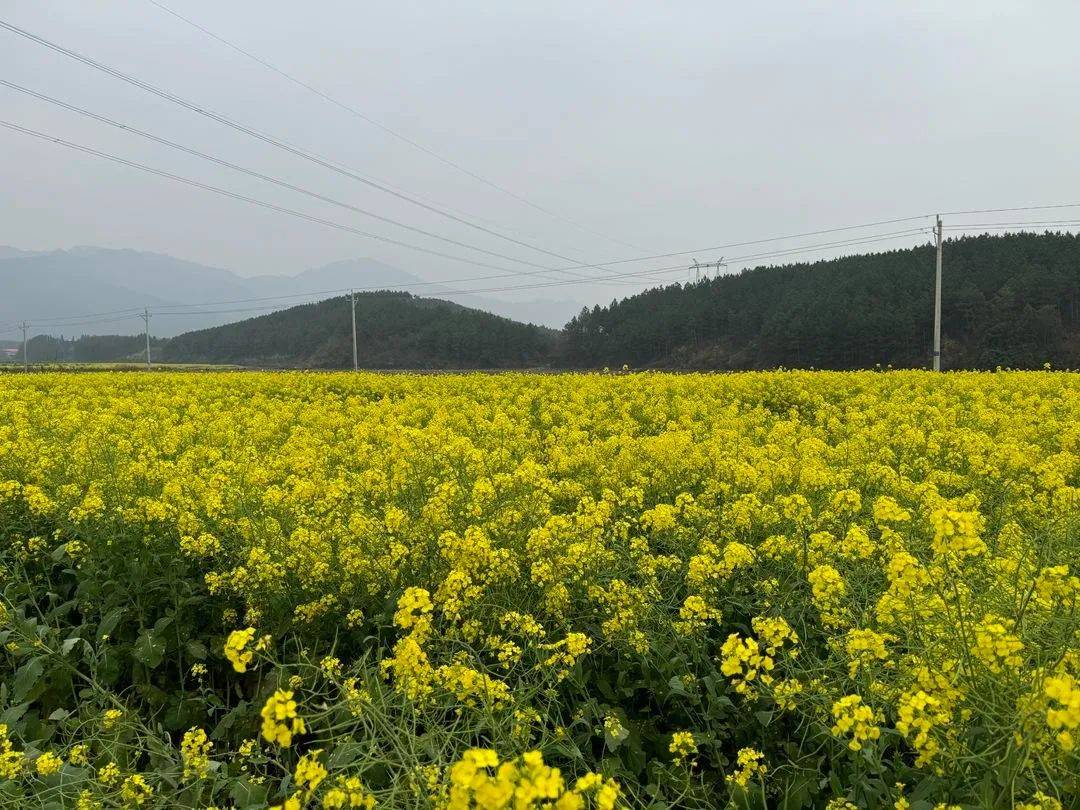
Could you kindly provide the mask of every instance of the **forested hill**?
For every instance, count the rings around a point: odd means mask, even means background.
[[[566,365],[581,367],[613,365],[735,369],[783,366],[829,368],[927,365],[930,359],[933,309],[934,248],[930,246],[809,263],[761,268],[697,283],[650,290],[604,307],[584,310],[565,327],[562,352]],[[946,241],[944,248],[943,315],[944,367],[1037,367],[1048,361],[1059,367],[1080,367],[1080,236],[1048,233],[969,237]]]
[[[365,368],[503,368],[542,365],[550,358],[557,333],[552,330],[518,322],[437,299],[418,298],[407,293],[381,292],[356,294],[356,316],[359,362]],[[186,333],[173,338],[162,348],[161,359],[166,362],[225,363],[266,366],[344,368],[353,364],[349,298],[338,297],[222,326]]]
[[[935,249],[929,244],[916,248],[809,263],[759,268],[694,284],[659,288],[580,313],[560,333],[440,300],[387,291],[356,296],[359,362],[365,368],[407,369],[559,367],[567,368],[636,367],[703,369],[743,369],[785,367],[845,368],[926,366],[930,363]],[[1080,236],[1048,233],[969,237],[946,241],[944,252],[943,319],[943,366],[950,368],[1040,367],[1047,361],[1060,368],[1080,368]],[[152,342],[154,361],[348,369],[352,362],[349,299],[340,297]],[[142,359],[143,337],[88,337],[65,341],[39,336],[31,340],[30,355],[35,362]]]

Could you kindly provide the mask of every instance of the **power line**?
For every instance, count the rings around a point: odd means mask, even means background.
[[[712,252],[733,248],[744,247],[812,236],[824,235],[906,222],[911,222],[931,218],[930,213],[911,216],[882,220],[854,225],[811,231],[739,242],[734,242],[693,249],[596,263],[593,267],[604,268],[622,264]]]
[[[498,278],[538,275],[534,272],[516,271],[423,248],[365,232],[354,228],[279,206],[166,172],[8,122],[0,121],[1,126],[107,159],[160,176],[283,213],[345,231],[407,247],[451,259],[489,268],[507,271],[501,276],[482,276],[469,279],[458,279],[457,283]],[[872,237],[868,239],[844,240],[808,247],[799,247],[733,258],[735,262],[743,259],[785,255],[830,247],[871,242],[922,232],[917,228]],[[657,273],[685,269],[681,264],[673,268],[652,269],[633,273],[616,274],[572,280],[568,283],[591,283],[609,281],[629,277],[648,277]],[[812,233],[832,233],[870,226],[868,224],[820,230]],[[790,236],[744,242],[738,244],[757,244],[795,237]],[[554,285],[531,285],[527,287],[492,288],[488,291],[512,289],[527,289],[546,286],[559,286]],[[879,221],[883,223],[909,221],[920,217],[911,217]],[[442,282],[419,282],[414,285],[394,285],[399,286],[437,285]],[[263,299],[305,297],[307,293]],[[52,323],[53,326],[76,325],[80,324]],[[135,312],[135,308],[115,312]],[[439,294],[448,294],[448,291],[435,291]],[[174,307],[199,305],[169,305]],[[463,295],[471,291],[457,291]]]
[[[587,268],[599,269],[622,264],[659,259],[773,242],[882,226],[928,218],[928,214],[882,220],[859,224],[746,241],[729,243],[703,248],[628,258],[591,264],[578,264],[560,268],[551,268],[449,239],[364,210],[254,170],[249,169],[183,145],[11,82],[0,79],[2,85],[109,125],[240,172],[336,205],[457,245],[553,272],[564,272]],[[47,139],[56,140],[52,136],[36,133]],[[115,158],[95,151],[99,156]]]
[[[139,308],[133,307],[119,310],[115,310],[96,313],[87,313],[79,316],[85,318],[89,318],[110,315],[129,313],[133,316],[138,312]],[[29,319],[36,323],[40,323],[46,321],[55,320],[55,318],[47,318],[33,318]]]
[[[490,264],[486,262],[445,253],[365,231],[298,211],[204,183],[196,180],[122,158],[113,154],[79,144],[7,121],[0,120],[0,126],[79,151],[183,184],[220,194],[230,198],[310,221],[320,225],[356,234],[366,238],[401,246],[417,251],[479,267],[501,271],[504,279],[513,276],[542,275],[545,271],[521,271]],[[600,276],[571,280],[576,283],[607,282],[624,278],[622,273],[607,273]],[[819,233],[836,232],[870,226],[851,226],[844,228],[824,229]],[[758,244],[778,240],[772,239],[740,243],[742,244]],[[632,275],[647,276],[656,271],[647,270]],[[909,217],[900,219],[882,221],[905,221],[919,217]],[[492,276],[480,276],[477,280],[492,278]],[[622,262],[608,262],[614,265]]]
[[[754,240],[721,244],[687,250],[629,258],[597,263],[591,266],[602,268],[620,264],[690,255],[698,253],[708,253],[727,249],[807,237],[868,228],[932,218],[933,214],[922,214],[910,216],[876,221],[854,225],[791,234]],[[1006,211],[1016,211],[1080,207],[1080,203],[1055,205],[1035,206],[1006,209],[989,209],[985,211],[947,212],[952,214],[969,213],[985,213],[993,210]],[[963,224],[954,226],[944,226],[946,230],[953,229],[963,229]],[[1073,224],[1068,222],[1054,222],[1044,224]]]
[[[0,19],[0,27],[31,41],[123,81],[270,145],[431,212],[495,237],[550,256],[574,263],[583,268],[592,266],[496,231],[392,189],[347,169],[338,164],[316,154],[290,145],[274,137],[202,107],[181,97],[136,78]]]
[[[392,238],[370,233],[362,230],[243,195],[185,177],[161,170],[114,155],[53,136],[6,121],[0,121],[0,126],[106,159],[124,165],[195,187],[235,199],[369,238],[422,252],[442,258],[497,270],[508,270],[501,266],[449,254],[400,241]]]
[[[730,263],[781,257],[844,247],[851,247],[925,233],[925,229],[920,228],[846,240],[836,241],[780,250],[749,254],[729,258]],[[273,299],[281,297],[267,297],[184,305],[168,305],[150,308],[151,313],[156,316],[236,314],[273,311],[282,309],[279,305],[202,310],[171,311],[168,307],[202,307]],[[447,297],[571,285],[580,282],[573,280],[561,280],[527,285],[508,285],[460,290],[444,289],[433,291],[431,297]],[[58,328],[109,323],[128,322],[136,318],[144,318],[144,312],[134,311],[126,317],[92,319],[88,320],[86,315],[51,319],[53,323],[43,323],[44,319],[29,320],[28,325]],[[634,271],[617,274],[623,278],[634,278],[648,282],[647,274],[680,272],[686,269],[683,264],[643,271]],[[314,291],[289,297],[329,295],[354,291],[360,292],[382,290],[384,285],[358,288],[344,288],[337,290]],[[295,305],[314,304],[327,299],[299,302]],[[467,279],[457,279],[457,283],[463,283]]]
[[[64,321],[56,319],[57,322],[44,323],[40,320],[29,319],[28,322],[31,326],[38,327],[59,328],[64,327],[93,325],[105,323],[116,323],[127,322],[141,316],[136,313],[126,317],[95,319],[84,320],[85,316],[70,316],[76,320],[68,320]]]
[[[487,229],[391,190],[320,156],[293,146],[192,103],[167,91],[163,90],[0,19],[0,27],[52,50],[218,122],[334,171],[442,215],[495,236],[566,261],[574,260]],[[560,270],[604,268],[617,264],[673,257],[781,240],[878,226],[882,225],[928,218],[930,213],[912,216],[778,237],[719,245],[690,250],[641,256],[605,262],[589,263],[578,262]]]
[[[910,230],[854,239],[768,252],[732,257],[729,261],[736,262],[778,257],[818,251],[839,247],[849,247],[895,239],[901,236],[923,234],[926,229],[910,229]],[[525,285],[498,286],[458,290],[439,290],[431,292],[432,297],[437,297],[523,290],[570,285],[582,282],[571,280],[559,280]],[[153,314],[162,316],[177,315],[207,315],[273,311],[282,309],[277,305],[221,309],[174,311],[162,308],[153,308]],[[650,273],[668,273],[685,271],[684,264],[645,271],[634,271],[617,274],[622,278],[643,278]],[[386,287],[358,287],[304,294],[311,296],[355,291],[359,292],[380,290]],[[296,306],[319,303],[320,300],[298,302]],[[213,306],[212,302],[185,306]],[[241,299],[236,302],[256,301],[261,299]],[[222,305],[235,302],[218,302]]]
[[[578,222],[549,210],[443,156],[374,119],[354,107],[335,98],[206,28],[193,20],[154,0],[147,0],[153,5],[233,50],[280,75],[284,78],[397,139],[466,175],[544,214],[609,241],[639,250],[637,246],[604,234]]]
[[[389,180],[373,175],[369,172],[362,171],[344,162],[335,161],[340,165],[403,193],[408,193],[433,205],[438,205],[447,210],[488,224],[495,227],[508,231],[521,233],[521,229],[495,222],[474,212],[466,212],[454,206],[441,202],[436,202],[429,196],[405,189]],[[221,42],[227,46],[279,73],[284,73],[275,67],[267,64],[256,56],[245,51],[238,46],[207,30],[193,21],[181,15],[177,12],[160,4],[155,4],[164,11],[201,31],[208,36]],[[293,77],[287,76],[290,81],[301,83]],[[377,122],[369,121],[376,126],[380,126]],[[620,242],[626,246],[640,248]],[[528,235],[535,238],[534,234]],[[356,113],[362,117],[362,113]],[[397,133],[392,133],[397,137]],[[333,103],[338,104],[335,100]]]
[[[961,225],[945,226],[945,230],[969,230],[974,228],[983,229],[994,229],[1039,226],[1067,226],[1080,224],[1080,220],[1055,220],[1051,221],[1013,222],[969,223]]]
[[[977,209],[958,211],[947,211],[941,213],[942,217],[948,215],[952,216],[982,213],[998,213],[1041,210],[1046,210],[1068,208],[1080,208],[1080,203],[1069,203],[1067,204],[1054,204],[1001,208]]]
[[[532,267],[578,275],[565,270],[549,267],[463,242],[413,226],[330,197],[200,151],[50,96],[0,78],[1,85],[92,119],[174,149],[307,196],[443,242]]]
[[[847,247],[925,233],[925,229],[920,228],[900,231],[848,240],[843,240],[734,257],[729,261],[746,261],[764,258],[774,258],[840,247]],[[237,303],[254,303],[264,301],[314,297],[321,295],[333,295],[351,291],[368,292],[387,289],[386,285],[371,285],[373,286],[343,288],[285,295],[180,305],[166,305],[154,308],[154,313],[166,315],[187,313],[170,311],[191,307],[222,306]],[[473,278],[455,279],[445,282],[418,282],[393,285],[393,290],[450,283],[464,283],[502,278],[508,276],[482,276]],[[654,274],[686,270],[685,265],[672,266],[628,273],[615,274],[612,278],[646,278]],[[455,291],[459,294],[467,294],[533,288],[529,287],[509,287],[503,286],[476,290]],[[427,293],[433,298],[454,291],[439,289]],[[560,281],[555,284],[573,283]],[[278,307],[272,306],[265,309],[274,309]],[[228,310],[232,312],[245,310]]]

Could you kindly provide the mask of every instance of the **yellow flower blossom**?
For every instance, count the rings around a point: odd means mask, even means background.
[[[256,630],[251,627],[241,630],[232,631],[226,641],[224,649],[225,656],[232,664],[235,671],[241,673],[246,672],[249,665],[254,657],[254,651],[247,647],[253,641]]]
[[[267,699],[261,711],[262,721],[262,736],[266,741],[284,747],[289,747],[292,743],[293,736],[306,733],[305,721],[297,714],[297,704],[293,697],[293,691],[278,690]]]
[[[865,743],[877,740],[880,736],[880,729],[877,724],[882,721],[881,715],[865,704],[860,695],[849,695],[841,698],[832,705],[834,724],[831,729],[833,734],[839,737],[849,737],[848,746],[852,751],[860,751]]]
[[[752,779],[761,779],[768,770],[764,762],[764,754],[752,748],[743,748],[738,751],[736,758],[736,770],[726,778],[744,788],[745,788]]]
[[[43,777],[53,774],[59,771],[64,763],[63,759],[50,752],[45,752],[38,756],[34,763],[37,774]]]
[[[198,779],[204,777],[210,770],[210,751],[213,745],[202,728],[192,728],[185,733],[181,742],[181,752],[184,769],[183,774],[183,779]]]

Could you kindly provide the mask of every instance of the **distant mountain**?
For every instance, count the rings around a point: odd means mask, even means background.
[[[521,323],[438,299],[423,298],[400,292],[365,292],[356,295],[357,351],[361,367],[385,369],[507,368],[544,365],[549,362],[556,348],[557,334],[554,330]],[[160,356],[165,363],[219,363],[279,367],[346,368],[352,365],[352,327],[348,298],[336,297],[313,304],[302,305],[231,324],[182,334],[165,343]]]
[[[115,311],[147,307],[162,309],[152,320],[152,334],[168,337],[194,329],[224,324],[236,319],[237,312],[213,312],[219,302],[256,298],[281,298],[253,303],[249,306],[287,307],[311,293],[327,294],[349,288],[378,289],[412,288],[422,296],[448,291],[447,286],[424,283],[424,278],[372,259],[354,259],[336,262],[293,275],[266,275],[243,277],[224,269],[211,267],[156,253],[88,247],[42,252],[0,246],[0,322],[28,319],[41,321],[40,329],[56,334],[107,333],[138,334],[143,330],[139,316]],[[560,327],[578,308],[570,301],[528,304],[465,296],[463,302],[481,309]],[[165,308],[183,304],[209,304],[200,312],[166,315]],[[46,322],[76,319],[88,322],[47,330]]]
[[[225,270],[154,253],[77,246],[69,250],[19,254],[0,260],[0,321],[38,318],[43,322],[86,318],[87,323],[46,329],[55,333],[142,333],[142,321],[136,316],[117,317],[115,311],[144,307],[161,308],[183,304],[212,304],[203,311],[215,309],[212,303],[273,296],[288,296],[324,288],[317,285],[331,283],[333,287],[413,283],[419,278],[380,263],[362,260],[339,264],[347,266],[323,275],[321,269],[294,276],[262,276],[247,279]],[[163,311],[154,317],[151,333],[160,336],[170,336],[193,329],[235,321],[237,313],[167,315]],[[294,303],[286,298],[279,303],[284,308]]]
[[[356,299],[361,364],[374,368],[473,368],[630,366],[683,369],[748,369],[777,367],[854,368],[879,366],[926,367],[931,357],[934,247],[926,246],[789,265],[759,267],[716,279],[652,289],[605,306],[581,310],[560,333],[437,298],[437,284],[426,297],[400,292],[363,292]],[[945,241],[943,293],[943,365],[947,368],[1041,367],[1080,368],[1080,235],[1045,232],[957,238]],[[153,347],[152,355],[166,361],[337,368],[351,367],[351,331],[347,298],[338,296],[239,322],[188,332]],[[85,299],[79,311],[137,300],[124,284],[134,284],[123,265],[91,281],[71,270],[85,254],[71,250],[63,261],[51,254],[0,260],[0,292],[32,290],[42,302]],[[386,278],[388,283],[414,283],[408,273],[376,262],[339,262],[292,278],[264,277],[253,284],[264,294],[288,295],[293,286],[327,290],[366,286],[361,279]],[[111,337],[32,344],[31,357],[51,347],[59,357],[138,357],[138,342]],[[158,267],[188,273],[187,263],[160,256]],[[9,297],[0,294],[0,319],[18,320],[22,312],[3,311]],[[206,268],[196,267],[187,277],[207,279]],[[239,277],[209,275],[210,281]]]
[[[0,260],[8,258],[16,258],[34,255],[37,252],[31,251],[25,251],[10,246],[0,245]]]
[[[262,275],[243,279],[249,284],[264,290],[267,295],[282,295],[303,294],[327,290],[329,295],[351,287],[374,287],[385,289],[424,282],[418,276],[387,264],[371,259],[350,259],[332,263],[302,272],[296,276],[276,275]]]

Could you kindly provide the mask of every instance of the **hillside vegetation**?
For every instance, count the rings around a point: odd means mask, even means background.
[[[569,365],[587,367],[610,365],[746,369],[776,367],[858,368],[876,365],[919,366],[929,363],[932,329],[934,248],[930,246],[816,262],[760,268],[695,284],[653,289],[602,308],[582,311],[564,330],[563,358]],[[1080,236],[1048,233],[969,237],[946,241],[944,250],[943,309],[944,356],[946,367],[1037,367],[1048,361],[1057,366],[1080,366]]]
[[[86,335],[70,339],[45,335],[38,335],[30,339],[29,356],[34,363],[92,363],[126,361],[142,361],[145,356],[145,338],[143,334],[135,335]],[[167,339],[151,337],[151,356],[154,361],[159,358],[162,347],[168,343]],[[21,361],[21,351],[16,360]]]
[[[356,317],[359,355],[365,368],[502,368],[541,365],[551,356],[556,335],[551,329],[524,324],[441,300],[418,298],[407,293],[381,292],[356,295]],[[222,326],[183,334],[169,341],[162,353],[163,361],[331,368],[349,367],[352,361],[350,306],[347,298],[338,297]]]
[[[445,301],[397,292],[364,293],[357,297],[359,361],[364,368],[597,368],[611,366],[730,370],[787,367],[846,369],[880,366],[917,367],[929,365],[932,330],[934,248],[928,246],[807,263],[757,268],[717,279],[653,289],[605,306],[584,310],[558,332]],[[1080,367],[1080,236],[1047,233],[968,237],[946,241],[943,292],[943,353],[945,368],[997,368]],[[277,367],[349,368],[352,356],[348,299],[339,297],[225,325],[193,331],[152,346],[154,361],[178,363],[220,363]],[[141,355],[143,338],[85,337],[73,342],[41,337],[31,343],[31,358],[37,361],[117,361]]]

